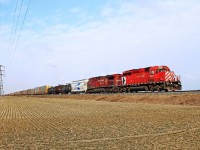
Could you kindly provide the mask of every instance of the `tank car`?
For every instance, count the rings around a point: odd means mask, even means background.
[[[53,86],[49,88],[48,89],[48,94],[53,94],[54,92],[54,87]]]
[[[53,87],[52,87],[48,89],[48,94],[60,94],[62,91],[62,87],[63,89],[64,85],[58,85]]]
[[[71,93],[71,84],[66,84],[65,86],[64,84],[61,90],[61,94],[67,94]]]

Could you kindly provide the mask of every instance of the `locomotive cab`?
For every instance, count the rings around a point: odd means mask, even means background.
[[[169,91],[181,90],[182,86],[181,85],[180,76],[176,76],[173,71],[172,71],[166,66],[154,66],[149,69],[149,82],[152,82],[157,84],[156,89],[162,90]]]
[[[166,66],[153,66],[155,67],[150,67],[149,72],[149,82],[164,82],[165,80],[165,74],[166,72],[170,72],[170,69]]]

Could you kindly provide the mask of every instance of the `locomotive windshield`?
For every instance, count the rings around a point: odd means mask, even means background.
[[[159,72],[166,72],[168,70],[164,69],[159,69]]]

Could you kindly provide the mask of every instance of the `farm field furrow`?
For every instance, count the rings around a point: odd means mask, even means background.
[[[77,149],[103,149],[101,150],[110,149],[145,149],[200,149],[200,106],[157,104],[142,103],[114,102],[96,99],[92,100],[89,96],[83,96],[85,100],[81,100],[81,94],[80,99],[76,96],[72,98],[68,97],[0,97],[0,150],[9,149]]]

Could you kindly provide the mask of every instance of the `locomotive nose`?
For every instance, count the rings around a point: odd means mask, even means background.
[[[175,78],[174,80],[175,76],[174,72],[167,71],[166,73],[165,71],[165,81],[168,82],[166,81],[171,81],[171,82],[175,80]]]
[[[168,82],[168,81],[172,82],[176,82],[180,81],[180,76],[176,76],[174,73],[174,72],[167,71],[166,73],[165,71],[165,81]]]

